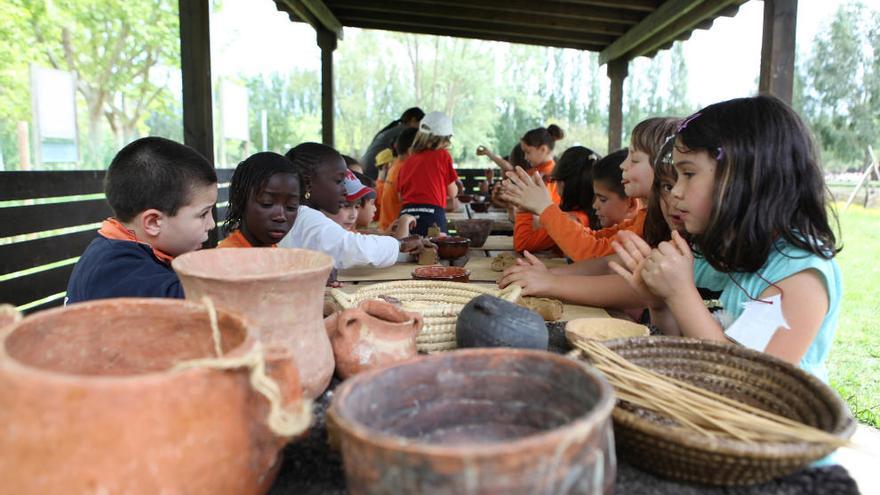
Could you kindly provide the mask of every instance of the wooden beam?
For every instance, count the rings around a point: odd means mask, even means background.
[[[507,37],[521,36],[537,40],[544,40],[543,45],[552,46],[559,42],[567,42],[575,44],[590,45],[594,47],[604,47],[613,41],[614,37],[609,35],[589,34],[557,30],[530,30],[527,34],[521,35],[508,27],[496,26],[478,21],[460,21],[421,16],[394,14],[385,14],[378,19],[374,16],[363,16],[354,14],[341,16],[346,25],[356,27],[365,27],[368,23],[373,29],[401,30],[414,33],[443,34],[443,30],[464,33],[463,37],[474,37],[478,34],[488,35],[490,39],[505,41]],[[445,34],[449,36],[460,36],[462,35]]]
[[[477,20],[487,26],[497,26],[502,29],[512,29],[512,27],[520,27],[532,29],[536,26],[541,26],[541,30],[562,30],[585,33],[618,36],[624,34],[626,30],[625,25],[542,14],[540,10],[536,12],[512,12],[493,9],[481,4],[473,4],[467,7],[463,6],[451,7],[434,3],[422,5],[407,12],[406,16],[413,18],[423,17],[448,20],[448,22]],[[383,2],[375,2],[352,0],[338,0],[332,5],[341,18],[352,17],[363,17],[372,13],[397,15],[401,13],[400,5]],[[381,19],[385,16],[375,16]]]
[[[566,0],[570,3],[587,6],[598,7],[608,7],[618,9],[634,10],[638,11],[651,12],[657,9],[662,2],[657,0]]]
[[[656,10],[602,51],[599,56],[599,64],[605,64],[612,60],[626,56],[634,48],[664,29],[676,20],[698,6],[702,0],[667,0]]]
[[[400,32],[414,34],[422,34],[455,37],[469,39],[477,39],[489,41],[515,43],[542,46],[553,46],[563,48],[569,48],[581,50],[597,51],[605,46],[600,44],[579,42],[574,40],[555,40],[544,38],[539,38],[525,35],[489,33],[420,25],[416,26],[404,24],[388,23],[380,21],[370,21],[364,20],[350,23],[346,22],[347,26],[360,28]]]
[[[334,32],[323,29],[317,29],[317,39],[318,45],[321,49],[321,58],[322,76],[321,80],[322,94],[322,140],[323,144],[334,147],[334,111],[335,107],[334,96],[333,53],[337,45],[337,40]]]
[[[611,8],[574,5],[566,1],[547,0],[540,2],[540,15],[551,16],[575,20],[594,21],[599,21],[617,25],[631,26],[639,23],[645,14],[634,11]],[[399,0],[393,3],[398,12],[403,11],[411,12],[420,10],[426,5],[460,8],[474,7],[476,3],[472,0]],[[483,0],[477,4],[482,8],[495,11],[512,13],[533,12],[536,8],[535,0]],[[358,4],[364,6],[388,6],[388,2],[384,0],[361,0]],[[330,7],[334,9],[342,2],[335,0],[326,0]],[[348,3],[352,0],[341,0]]]
[[[709,0],[680,17],[670,24],[662,31],[657,33],[634,48],[625,56],[630,59],[650,54],[672,43],[683,35],[703,25],[709,26],[718,14],[736,4],[741,3],[741,0]]]
[[[300,0],[302,3],[313,15],[321,24],[323,28],[333,33],[339,40],[343,39],[343,28],[342,24],[322,0]]]
[[[277,10],[286,12],[291,21],[298,22],[304,22],[308,24],[314,29],[318,29],[322,27],[321,23],[315,15],[299,0],[275,0]]]
[[[790,104],[792,99],[795,55],[797,9],[797,0],[764,0],[764,17],[759,88],[760,93],[773,95]]]
[[[184,143],[193,148],[207,158],[210,163],[214,163],[211,68],[210,31],[209,24],[210,0],[179,0],[179,18],[182,90]],[[215,246],[217,239],[217,232],[215,228],[210,234],[206,245]],[[216,222],[216,208],[213,213]]]
[[[608,154],[622,147],[621,146],[623,119],[622,111],[623,103],[623,87],[624,81],[628,73],[628,60],[624,59],[614,59],[608,63],[607,69],[607,73],[610,79],[609,118],[608,133]]]

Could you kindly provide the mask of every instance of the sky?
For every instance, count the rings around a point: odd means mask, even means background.
[[[223,75],[287,72],[296,67],[320,70],[320,51],[316,44],[314,31],[307,24],[290,22],[286,14],[277,11],[272,0],[223,0],[221,11],[213,14],[211,21],[214,52],[212,60],[214,74]],[[759,72],[763,15],[763,1],[751,0],[742,6],[734,18],[718,18],[710,30],[697,30],[683,45],[688,62],[688,82],[689,96],[695,105],[702,106],[713,102],[756,93]],[[800,0],[798,7],[797,32],[798,53],[802,57],[819,31],[828,24],[835,11],[845,0]],[[880,10],[880,0],[861,0],[865,5],[875,10]]]

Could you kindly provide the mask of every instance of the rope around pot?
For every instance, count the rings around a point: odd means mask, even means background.
[[[261,343],[257,341],[247,353],[239,357],[222,357],[221,336],[215,307],[212,301],[208,296],[204,296],[201,301],[205,306],[209,316],[211,326],[213,342],[218,358],[195,359],[177,363],[171,370],[203,368],[207,369],[226,370],[242,368],[250,368],[249,380],[252,388],[264,397],[269,402],[270,408],[267,418],[267,425],[273,433],[283,437],[293,437],[305,431],[310,426],[312,415],[312,402],[307,399],[300,399],[300,411],[296,413],[288,410],[282,405],[283,399],[280,388],[276,382],[265,373],[265,358]]]

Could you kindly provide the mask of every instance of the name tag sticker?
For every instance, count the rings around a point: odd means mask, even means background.
[[[789,329],[781,309],[781,294],[776,294],[768,299],[761,301],[750,301],[743,303],[744,310],[739,317],[726,331],[726,336],[745,347],[763,352],[779,328]]]

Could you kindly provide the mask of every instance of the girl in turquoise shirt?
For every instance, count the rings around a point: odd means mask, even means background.
[[[680,213],[691,243],[674,231],[671,240],[653,249],[636,236],[622,236],[615,249],[624,261],[613,268],[650,302],[652,321],[667,334],[728,342],[733,332],[746,345],[788,361],[827,381],[826,363],[837,321],[842,290],[840,270],[833,258],[839,251],[829,220],[826,188],[809,133],[793,110],[775,97],[760,96],[732,100],[711,105],[684,120],[675,134],[670,158],[679,176],[670,193],[670,201]],[[696,286],[721,291],[721,317],[714,316],[705,307]],[[754,318],[755,313],[771,314],[773,318]],[[744,314],[744,303],[757,308]]]

